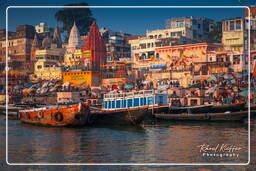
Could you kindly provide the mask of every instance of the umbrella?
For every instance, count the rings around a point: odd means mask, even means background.
[[[193,77],[193,80],[196,81],[201,80],[201,78],[199,77]]]
[[[200,84],[193,84],[195,85],[190,85],[189,88],[200,88]]]
[[[100,93],[102,91],[98,88],[93,88],[91,91],[95,93]]]
[[[123,87],[125,88],[133,88],[133,85],[129,84],[128,84]]]
[[[86,82],[83,82],[79,84],[76,86],[82,87],[86,85]]]
[[[163,86],[159,86],[158,89],[159,90],[165,90],[169,88],[169,85],[161,85]]]
[[[209,82],[214,81],[210,76],[207,80],[207,82]]]
[[[239,95],[244,96],[248,96],[252,94],[255,94],[255,91],[251,90],[246,90],[241,92],[240,91]]]
[[[217,86],[213,86],[215,87],[211,87],[204,92],[206,93],[214,93],[217,88]]]
[[[224,74],[223,78],[224,76],[224,79],[230,80],[233,79],[233,76],[228,74]]]
[[[213,81],[217,81],[217,79],[215,75],[210,75],[208,79],[207,80],[208,82]]]
[[[233,91],[237,92],[238,91],[238,87],[236,86],[235,86],[231,89],[233,89]]]
[[[28,87],[32,86],[32,83],[28,83],[30,82],[26,83],[25,82],[24,87],[28,88]]]
[[[62,86],[64,86],[62,87],[68,86],[73,83],[69,82],[66,82],[65,83],[64,82]]]
[[[146,80],[142,82],[144,83],[142,84],[147,84],[153,81],[151,80]]]

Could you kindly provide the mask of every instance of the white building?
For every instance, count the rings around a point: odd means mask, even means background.
[[[35,29],[37,33],[43,33],[51,31],[50,30],[50,29],[47,23],[42,22],[40,23],[39,24],[35,26]]]

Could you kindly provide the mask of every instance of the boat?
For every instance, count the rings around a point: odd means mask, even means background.
[[[91,108],[92,118],[92,122],[96,124],[108,124],[125,125],[130,124],[135,125],[139,124],[147,117],[151,117],[155,111],[162,112],[167,111],[169,106],[167,102],[168,97],[167,94],[155,93],[154,94],[154,90],[143,90],[139,91],[118,93],[117,92],[105,94],[103,100],[102,108]]]
[[[235,112],[242,110],[246,110],[246,108],[245,103],[238,103],[236,104],[227,104],[219,105],[215,105],[211,107],[211,112],[215,113],[228,112],[226,111]]]
[[[230,112],[212,113],[204,113],[190,114],[189,112],[185,113],[175,114],[170,114],[162,113],[154,114],[154,117],[158,119],[169,120],[178,120],[197,121],[242,121],[248,118],[248,111],[238,111],[236,112]],[[256,110],[252,110],[254,111],[251,111],[251,117],[256,115]]]
[[[18,120],[19,119],[18,116],[19,110],[21,110],[21,108],[17,106],[12,105],[8,105],[8,119],[14,120]],[[0,115],[6,115],[6,105],[0,105]]]
[[[49,126],[81,126],[86,125],[87,122],[90,115],[89,103],[78,103],[76,104],[66,105],[62,105],[44,106],[46,107],[28,109],[19,111],[19,117],[22,122],[31,124]]]
[[[171,114],[180,114],[188,111],[188,113],[194,113],[192,114],[201,113],[205,113],[210,111],[213,105],[211,104],[207,104],[205,105],[188,106],[182,107],[172,106],[170,104],[168,112],[166,113]]]

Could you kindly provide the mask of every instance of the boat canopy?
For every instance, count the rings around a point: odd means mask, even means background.
[[[141,90],[143,91],[139,91],[124,93],[113,93],[105,94],[104,97],[103,104],[103,108],[106,110],[114,110],[121,109],[136,108],[146,106],[151,106],[167,104],[167,94],[158,94],[154,93],[154,90]]]

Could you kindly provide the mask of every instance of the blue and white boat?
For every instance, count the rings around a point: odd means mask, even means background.
[[[103,104],[102,108],[97,110],[92,110],[92,113],[95,114],[97,121],[96,123],[110,123],[119,124],[128,123],[137,124],[141,122],[146,116],[151,116],[155,111],[159,112],[162,110],[168,110],[169,105],[168,102],[168,95],[161,93],[155,93],[154,90],[144,90],[140,91],[130,92],[119,93],[115,92],[113,93],[109,93],[104,95]]]

